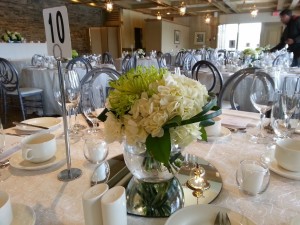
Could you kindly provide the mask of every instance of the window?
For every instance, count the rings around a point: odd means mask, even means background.
[[[252,48],[254,49],[259,46],[260,40],[261,26],[263,25],[260,23],[243,23],[241,24],[229,24],[219,25],[218,28],[218,48],[223,49],[231,50],[235,50],[236,49],[241,51],[245,49],[246,48]]]

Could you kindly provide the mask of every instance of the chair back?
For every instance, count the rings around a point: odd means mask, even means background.
[[[128,53],[122,60],[122,73],[125,73],[126,71],[126,66],[129,61],[131,57],[130,53],[129,55]]]
[[[132,69],[136,69],[137,65],[138,56],[135,52],[132,57],[128,60],[126,65],[125,68],[125,73]]]
[[[207,87],[208,92],[214,92],[215,94],[219,94],[223,87],[223,76],[214,64],[208,61],[204,60],[199,60],[201,61],[196,62],[194,66],[192,68],[192,78],[199,81],[205,82]],[[208,71],[202,72],[204,71],[200,71],[200,68],[207,70]]]
[[[253,67],[252,68],[248,68],[242,69],[236,72],[228,78],[224,84],[224,86],[221,90],[218,97],[218,106],[222,108],[222,103],[225,99],[230,101],[231,109],[238,110],[251,111],[255,112],[256,111],[252,104],[249,105],[250,97],[251,86],[255,72],[255,71],[260,68]],[[273,78],[268,74],[264,72],[260,72],[262,76],[263,74],[270,81],[273,86],[275,88],[275,84]]]
[[[175,60],[175,66],[180,67],[184,66],[183,65],[184,55],[185,57],[186,51],[181,51],[177,53]]]
[[[3,58],[0,58],[0,84],[2,91],[7,92],[12,92],[16,90],[19,91],[19,84],[18,73],[13,64],[12,64],[7,60]]]
[[[102,64],[113,64],[114,66],[114,61],[112,55],[108,52],[106,52],[102,54]]]
[[[279,65],[283,65],[285,62],[286,61],[290,60],[289,59],[288,57],[289,57],[287,53],[284,53],[279,55],[273,60],[272,65],[274,67]]]
[[[71,70],[73,70],[75,65],[78,65],[79,67],[80,69],[80,67],[85,69],[85,74],[88,73],[91,69],[92,71],[92,66],[88,60],[82,57],[77,57],[69,61],[66,67],[66,69]]]
[[[185,71],[191,71],[193,66],[196,64],[197,60],[194,55],[188,52],[188,53],[185,54],[183,61],[182,69]]]
[[[113,80],[117,80],[121,75],[120,73],[113,69],[109,68],[95,68],[88,72],[81,80],[81,101],[83,101],[89,100],[96,105],[99,105],[99,100],[104,108],[106,99],[110,90],[109,81]],[[82,102],[80,104],[80,109],[81,107]]]

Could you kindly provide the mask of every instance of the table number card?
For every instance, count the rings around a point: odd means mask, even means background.
[[[43,14],[44,22],[46,37],[48,52],[48,54],[56,57],[71,58],[72,56],[72,52],[70,34],[68,15],[67,9],[64,5],[60,7],[48,8],[43,10]]]

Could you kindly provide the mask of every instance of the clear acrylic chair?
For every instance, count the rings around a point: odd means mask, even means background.
[[[18,73],[14,66],[7,60],[3,58],[0,58],[0,84],[2,97],[2,101],[4,112],[4,120],[6,124],[7,118],[8,108],[17,106],[15,101],[19,101],[19,106],[21,109],[23,120],[25,120],[28,108],[38,109],[42,109],[42,115],[44,115],[43,98],[43,90],[38,88],[26,87],[19,87],[19,80]]]
[[[97,117],[101,112],[105,106],[106,99],[110,90],[109,81],[113,80],[117,80],[121,75],[116,70],[109,68],[95,68],[87,73],[81,80],[81,97],[80,108],[87,120],[93,123],[93,127],[87,131],[92,134],[101,133],[97,127],[98,120]]]
[[[127,54],[122,60],[122,73],[125,73],[126,71],[126,66],[130,59],[131,59],[131,55],[129,54]]]
[[[192,70],[192,78],[199,81],[199,82],[203,82],[204,85],[206,85],[208,92],[214,92],[217,96],[222,89],[223,87],[223,76],[214,64],[208,61],[204,60],[199,60],[201,61],[196,62],[193,67]],[[201,71],[204,69],[206,71]]]
[[[114,65],[114,61],[112,55],[108,52],[104,52],[102,55],[102,64],[110,64]]]
[[[71,70],[75,69],[76,67],[74,69],[74,66],[79,64],[79,65],[85,69],[85,74],[89,72],[91,69],[92,71],[92,66],[90,62],[86,59],[82,57],[77,57],[69,61],[66,67],[66,69]]]

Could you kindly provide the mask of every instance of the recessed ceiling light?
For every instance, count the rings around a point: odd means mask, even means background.
[[[168,12],[165,14],[169,15],[172,13]]]
[[[93,2],[89,3],[87,3],[91,6],[95,6],[97,5]]]
[[[78,2],[80,1],[78,0],[71,0],[71,2],[79,3]]]

